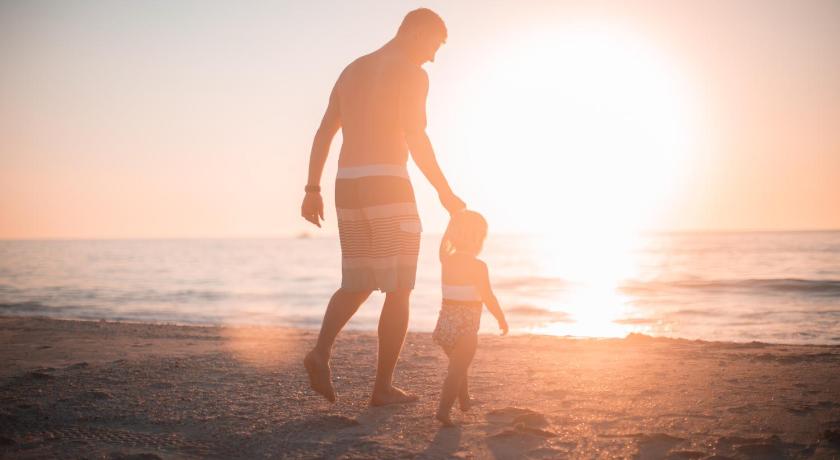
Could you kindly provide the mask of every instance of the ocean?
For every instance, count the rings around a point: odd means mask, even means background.
[[[582,337],[622,337],[631,333],[716,341],[828,344],[840,344],[840,232],[707,232],[699,233],[647,233],[625,238],[593,236],[576,240],[549,236],[491,235],[481,256],[489,266],[494,289],[514,333],[532,333]],[[329,296],[340,283],[340,249],[337,238],[133,240],[0,240],[0,315],[38,315],[61,318],[231,325],[250,324],[318,328]],[[432,331],[440,304],[440,271],[436,253],[440,235],[424,235],[416,288],[412,297],[410,331]],[[348,325],[348,329],[375,330],[383,294],[374,293]],[[494,319],[486,312],[482,319],[482,333],[498,333]]]

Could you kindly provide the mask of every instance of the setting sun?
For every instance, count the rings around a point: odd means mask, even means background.
[[[587,235],[607,229],[623,233],[657,225],[662,205],[678,191],[680,180],[687,172],[697,151],[700,119],[696,90],[667,55],[640,35],[611,23],[564,24],[514,37],[504,37],[497,56],[478,72],[483,76],[461,103],[472,109],[465,116],[470,135],[468,149],[477,153],[490,167],[486,173],[512,181],[509,196],[499,196],[491,215],[527,217],[536,231],[564,235]],[[536,190],[549,193],[538,200],[532,199]]]

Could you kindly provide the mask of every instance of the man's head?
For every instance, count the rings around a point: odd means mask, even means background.
[[[421,8],[409,12],[405,17],[397,32],[397,38],[404,46],[411,60],[420,65],[428,61],[433,62],[437,51],[447,38],[447,29],[442,19],[434,12],[425,8]]]

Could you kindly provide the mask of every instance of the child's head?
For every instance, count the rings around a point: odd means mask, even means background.
[[[456,252],[465,253],[477,256],[480,252],[487,234],[487,223],[483,216],[477,212],[468,210],[464,210],[456,213],[452,216],[441,241],[440,254],[441,259]]]

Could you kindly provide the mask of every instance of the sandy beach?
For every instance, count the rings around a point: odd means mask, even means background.
[[[840,458],[840,347],[702,342],[632,336],[614,340],[572,339],[543,336],[483,337],[470,375],[476,406],[469,413],[454,412],[460,427],[442,429],[433,417],[446,359],[427,334],[410,333],[397,369],[396,384],[421,396],[416,404],[378,408],[367,406],[376,355],[375,333],[346,332],[340,336],[333,365],[340,401],[331,405],[309,390],[300,359],[315,339],[315,331],[277,328],[207,327],[57,320],[31,317],[2,317],[0,327],[0,457],[13,458],[459,458]]]

